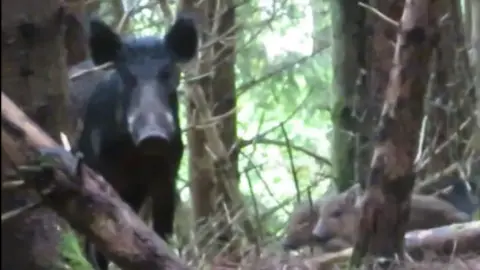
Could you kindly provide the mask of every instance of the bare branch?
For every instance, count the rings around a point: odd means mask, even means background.
[[[381,12],[377,9],[373,7],[362,2],[359,2],[358,5],[362,7],[371,12],[378,17],[396,28],[400,27],[399,26],[398,22],[397,22]]]

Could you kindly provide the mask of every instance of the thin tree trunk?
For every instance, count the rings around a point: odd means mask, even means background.
[[[356,171],[356,156],[360,161],[368,157],[360,157],[360,152],[364,155],[368,155],[367,151],[361,151],[360,147],[364,146],[369,136],[357,129],[363,121],[360,115],[368,108],[359,108],[363,100],[367,99],[366,80],[365,72],[367,65],[365,56],[367,39],[364,29],[365,23],[365,10],[355,1],[339,0],[331,2],[331,9],[333,40],[333,75],[335,99],[333,108],[332,119],[334,127],[332,154],[332,162],[337,188],[341,192],[349,188],[357,179],[365,179],[364,172]],[[370,130],[366,128],[361,130]]]
[[[205,97],[207,108],[199,108],[199,100],[189,101],[188,110],[190,128],[188,135],[190,155],[189,166],[192,199],[195,217],[199,222],[200,240],[201,245],[212,242],[217,244],[216,252],[232,240],[233,235],[228,220],[235,216],[241,204],[238,187],[237,152],[229,153],[228,150],[232,148],[237,139],[236,134],[236,113],[231,113],[221,117],[212,128],[217,130],[213,133],[204,129],[194,127],[211,119],[205,119],[205,112],[213,117],[223,115],[233,110],[236,106],[235,77],[234,67],[235,59],[235,9],[232,1],[207,0],[202,2],[198,8],[198,13],[202,15],[204,31],[203,40],[204,44],[210,44],[203,50],[197,71],[202,78],[192,84],[200,86],[189,91],[203,91],[200,95]],[[190,1],[184,1],[181,5],[183,9],[192,9],[194,3]],[[215,145],[220,147],[211,147]]]
[[[432,43],[431,34],[436,21],[432,0],[406,0],[404,10],[399,26],[392,68],[390,74],[389,83],[384,98],[384,105],[377,133],[372,161],[372,169],[363,201],[358,235],[355,245],[352,263],[357,268],[364,259],[369,266],[373,266],[372,259],[383,257],[394,261],[395,255],[403,259],[404,249],[404,237],[410,209],[411,195],[415,180],[414,169],[413,165],[420,129],[432,50]]]

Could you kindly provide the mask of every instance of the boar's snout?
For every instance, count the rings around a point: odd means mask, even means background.
[[[322,221],[323,220],[319,220],[315,226],[312,233],[315,241],[321,243],[325,243],[332,239],[334,237],[333,234],[330,233],[327,227]]]

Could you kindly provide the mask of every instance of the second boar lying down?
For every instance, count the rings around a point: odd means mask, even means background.
[[[332,198],[323,204],[321,211],[322,213],[312,231],[316,242],[320,245],[327,243],[333,239],[341,239],[353,244],[356,233],[356,230],[360,212],[356,202],[358,197],[359,192],[358,187],[352,187],[351,189]],[[407,231],[422,229],[427,229],[450,224],[469,221],[470,217],[467,213],[461,212],[450,203],[435,196],[428,195],[412,194],[410,218],[407,227]]]
[[[309,245],[326,252],[340,250],[351,246],[352,241],[355,234],[355,228],[358,216],[358,210],[355,205],[359,192],[358,186],[353,186],[352,188],[340,194],[324,199],[317,200],[312,203],[306,202],[300,204],[296,206],[288,222],[285,236],[282,243],[285,250],[295,250]],[[411,219],[408,225],[408,230],[421,229],[426,229],[458,222],[469,221],[469,216],[459,211],[448,202],[450,198],[443,196],[422,195],[414,194],[412,198],[412,206]],[[459,189],[456,193],[466,191]]]
[[[340,250],[348,247],[351,245],[342,239],[332,239],[320,246],[315,241],[315,239],[312,233],[314,227],[319,219],[322,208],[326,200],[321,199],[311,202],[302,202],[297,205],[291,215],[287,225],[285,236],[282,243],[284,250],[294,250],[299,249],[308,245],[310,246],[314,246],[326,252]]]

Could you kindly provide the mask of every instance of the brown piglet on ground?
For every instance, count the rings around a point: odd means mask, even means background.
[[[359,204],[360,194],[360,190],[357,185],[345,192],[332,197],[324,202],[321,209],[322,213],[312,231],[317,243],[321,245],[328,243],[332,239],[342,239],[352,244],[356,235],[356,231],[360,212]],[[410,219],[407,225],[407,231],[432,228],[440,226],[469,221],[470,219],[469,215],[458,210],[448,202],[432,195],[426,195],[412,194]]]
[[[323,198],[312,202],[308,201],[301,202],[295,206],[288,222],[284,238],[282,244],[283,248],[288,251],[301,249],[307,246],[311,246],[315,247],[315,251],[324,252],[340,250],[349,247],[349,243],[341,239],[332,239],[320,246],[315,240],[315,238],[312,232],[314,227],[319,219],[321,214],[321,210],[325,201]]]

